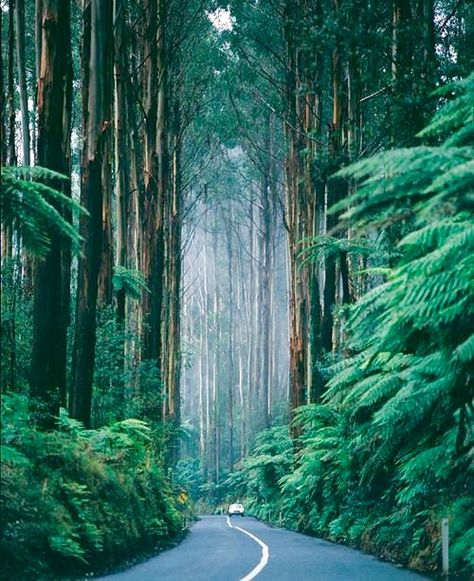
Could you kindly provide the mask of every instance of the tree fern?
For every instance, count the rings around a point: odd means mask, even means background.
[[[24,244],[32,252],[43,257],[48,251],[51,234],[55,232],[69,240],[75,252],[79,251],[81,239],[76,228],[65,219],[59,208],[72,213],[87,213],[82,207],[69,197],[43,182],[61,183],[68,179],[64,176],[43,167],[1,167],[0,208],[1,206],[2,223],[9,225],[21,235]]]
[[[124,290],[125,294],[137,300],[141,297],[143,291],[150,292],[147,286],[146,281],[143,275],[140,271],[126,268],[122,266],[115,266],[112,281],[114,287],[116,291]]]

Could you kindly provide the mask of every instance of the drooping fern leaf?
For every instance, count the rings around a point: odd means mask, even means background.
[[[112,281],[114,287],[116,291],[124,290],[125,294],[136,300],[140,299],[143,291],[150,292],[143,275],[140,271],[126,268],[121,266],[115,266]]]
[[[2,223],[12,227],[14,231],[19,233],[25,246],[34,254],[45,257],[49,249],[52,234],[56,233],[70,241],[73,252],[79,252],[81,238],[76,228],[64,217],[63,212],[87,214],[86,210],[69,197],[47,184],[64,182],[68,178],[58,173],[42,167],[7,167],[1,167],[0,205],[1,209]]]

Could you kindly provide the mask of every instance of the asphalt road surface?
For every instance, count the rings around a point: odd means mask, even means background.
[[[330,581],[418,581],[426,578],[383,562],[377,559],[346,547],[285,530],[273,528],[251,517],[205,516],[193,526],[188,535],[179,545],[125,571],[100,578],[109,581],[248,581],[254,579],[261,581],[303,581],[307,580]]]

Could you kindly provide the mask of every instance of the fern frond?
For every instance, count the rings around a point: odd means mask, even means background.
[[[71,242],[73,251],[78,253],[82,239],[77,230],[63,215],[59,207],[66,211],[87,214],[86,210],[70,198],[41,180],[51,183],[60,183],[68,179],[65,176],[44,168],[36,167],[1,167],[0,203],[2,219],[2,223],[9,225],[20,234],[26,247],[32,252],[40,256],[45,256],[49,249],[51,235],[55,232]]]
[[[140,271],[126,268],[122,266],[115,266],[112,281],[113,285],[116,291],[124,290],[125,294],[136,300],[140,299],[143,291],[150,292],[144,276]]]

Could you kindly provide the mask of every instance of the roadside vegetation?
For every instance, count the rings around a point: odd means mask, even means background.
[[[60,578],[104,570],[166,545],[178,536],[196,509],[224,511],[230,502],[244,502],[246,510],[278,524],[349,544],[424,571],[440,572],[440,519],[450,520],[450,567],[462,580],[474,574],[473,448],[474,268],[474,3],[470,0],[144,0],[0,0],[0,50],[1,280],[1,570],[9,579]]]
[[[0,552],[3,579],[40,579],[61,578],[110,569],[139,555],[158,551],[182,530],[183,516],[177,507],[176,494],[165,475],[159,448],[156,444],[156,434],[145,422],[131,419],[113,423],[96,430],[87,430],[78,422],[69,418],[64,410],[61,414],[58,429],[54,431],[40,431],[31,424],[26,398],[19,395],[5,395],[2,401],[2,446],[1,497],[2,529]]]
[[[467,80],[442,90],[442,95],[450,98],[419,137],[435,144],[389,151],[351,166],[339,173],[360,182],[356,193],[333,210],[344,210],[343,218],[359,225],[360,241],[352,240],[354,247],[367,249],[367,243],[381,227],[395,228],[400,216],[411,216],[404,234],[393,253],[396,257],[392,266],[385,265],[379,281],[349,309],[344,349],[323,370],[329,386],[322,402],[298,407],[291,425],[274,426],[258,434],[254,450],[213,494],[228,501],[239,499],[250,513],[273,523],[348,544],[421,571],[438,572],[441,555],[441,519],[450,519],[450,568],[459,579],[468,579],[474,571],[474,529],[473,410],[474,309],[470,298],[474,276],[473,165],[474,79],[472,75]]]

